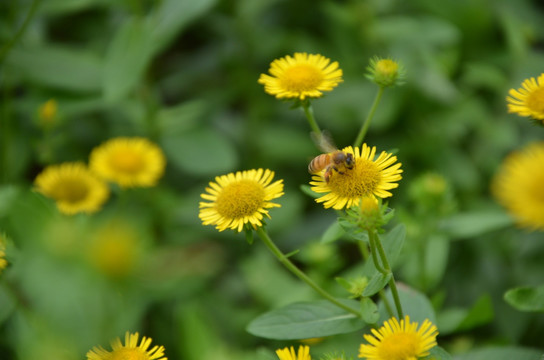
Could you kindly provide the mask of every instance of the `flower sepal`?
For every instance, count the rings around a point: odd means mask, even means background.
[[[346,210],[346,215],[340,219],[343,220],[344,227],[348,232],[377,231],[379,234],[384,232],[383,228],[394,216],[394,209],[389,208],[387,203],[384,203],[381,198],[367,197],[362,198],[358,206],[354,206]],[[347,224],[348,229],[345,228]],[[350,226],[353,229],[349,229]]]

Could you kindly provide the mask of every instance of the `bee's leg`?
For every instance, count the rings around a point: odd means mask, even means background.
[[[338,173],[343,175],[344,173],[344,172],[339,170],[336,166],[333,166],[333,169]]]

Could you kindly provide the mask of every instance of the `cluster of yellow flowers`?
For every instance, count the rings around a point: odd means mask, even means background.
[[[240,232],[246,224],[254,229],[262,225],[263,216],[269,216],[267,209],[281,205],[269,201],[283,195],[283,185],[282,180],[271,183],[275,172],[265,169],[238,172],[216,177],[215,182],[210,182],[205,194],[200,195],[209,202],[200,202],[200,217],[204,225],[215,225],[219,232],[229,228]],[[326,208],[341,209],[358,205],[362,198],[371,197],[385,198],[393,195],[388,191],[396,188],[401,177],[401,163],[396,163],[397,157],[382,151],[376,160],[376,148],[364,144],[360,147],[345,147],[341,151],[353,157],[353,171],[345,172],[340,176],[325,177],[326,167],[315,173],[310,184],[314,192],[326,194],[315,200]],[[342,72],[337,63],[319,54],[295,53],[294,56],[288,56],[272,61],[268,74],[261,74],[258,82],[264,85],[265,91],[279,99],[291,99],[298,101],[321,97],[324,91],[330,91],[342,81]],[[374,61],[374,67],[386,69],[390,83],[398,78],[396,70],[391,64],[392,60],[387,59]]]
[[[420,327],[418,323],[411,322],[408,315],[403,319],[399,320],[393,318],[385,322],[381,328],[372,330],[372,335],[363,335],[368,344],[360,344],[359,357],[371,360],[382,360],[415,359],[429,355],[429,350],[436,346],[437,327],[426,319]],[[155,346],[149,349],[152,339],[144,337],[138,345],[139,334],[126,332],[124,345],[118,337],[111,342],[112,351],[105,350],[102,346],[94,347],[87,354],[87,360],[139,359],[144,360],[168,360],[164,355],[165,350],[163,346]],[[279,360],[311,360],[310,349],[308,345],[299,347],[298,352],[292,347],[275,350]]]
[[[310,183],[312,191],[324,195],[315,199],[319,203],[323,203],[324,207],[340,210],[366,204],[377,204],[377,198],[386,198],[392,196],[391,190],[398,187],[402,171],[396,156],[383,151],[377,156],[377,149],[362,143],[361,147],[350,146],[321,155],[312,161],[309,168],[313,175]],[[262,228],[264,217],[270,217],[268,209],[281,206],[271,201],[283,196],[283,180],[273,181],[274,172],[268,169],[252,169],[215,177],[201,196],[199,217],[204,225],[213,225],[220,231],[231,229],[237,232]],[[265,91],[279,99],[291,99],[300,104],[307,104],[308,99],[321,97],[324,91],[330,91],[342,81],[342,71],[336,63],[320,55],[297,53],[271,62],[269,74],[262,74],[257,82],[264,85]],[[412,359],[428,355],[430,349],[436,345],[437,327],[426,319],[420,328],[407,316],[399,321],[394,317],[384,323],[383,327],[369,335],[365,335],[368,344],[361,344],[359,357],[378,360]],[[374,59],[371,64],[371,79],[382,88],[394,85],[402,80],[402,69],[397,63],[389,59]],[[301,346],[297,353],[293,347],[278,349],[276,353],[280,360],[311,360],[309,346]]]
[[[36,177],[35,182],[36,191],[55,200],[58,208],[62,213],[70,215],[78,213],[92,213],[98,211],[109,198],[110,190],[106,182],[112,182],[118,184],[121,188],[144,187],[150,187],[155,185],[163,174],[166,162],[164,154],[158,146],[145,138],[135,137],[119,137],[107,141],[91,151],[88,167],[82,162],[68,162],[57,165],[48,166]]]

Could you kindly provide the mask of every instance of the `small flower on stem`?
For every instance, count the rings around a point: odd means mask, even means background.
[[[328,183],[323,176],[325,169],[322,173],[314,175],[310,183],[312,190],[318,193],[325,193],[327,194],[315,200],[318,202],[323,202],[325,208],[332,208],[338,210],[351,207],[359,204],[362,198],[373,197],[387,198],[393,195],[389,190],[398,187],[397,181],[401,180],[401,163],[396,163],[397,157],[383,151],[375,160],[376,150],[375,146],[371,148],[364,143],[361,149],[357,147],[353,148],[350,146],[343,149],[342,151],[352,154],[354,158],[355,164],[352,169],[347,169],[341,173],[333,171],[328,178]]]
[[[339,67],[338,62],[331,62],[331,60],[319,54],[296,53],[292,56],[288,55],[282,58],[274,60],[271,64],[269,71],[270,75],[266,74],[261,74],[258,82],[265,86],[265,92],[279,99],[295,99],[302,101],[308,98],[318,98],[322,96],[324,91],[330,91],[338,85],[342,81],[342,71]]]
[[[370,59],[370,64],[367,68],[368,73],[366,75],[369,79],[381,87],[386,87],[399,86],[404,84],[405,72],[403,65],[398,62],[391,59],[382,59],[378,57]]]
[[[272,183],[274,171],[259,169],[232,173],[216,177],[214,182],[210,182],[205,193],[201,194],[202,198],[211,202],[200,202],[200,211],[199,216],[202,221],[203,225],[215,225],[220,232],[229,228],[239,232],[247,225],[255,229],[263,226],[263,216],[269,217],[268,209],[281,206],[270,201],[283,195],[283,180],[279,180]]]

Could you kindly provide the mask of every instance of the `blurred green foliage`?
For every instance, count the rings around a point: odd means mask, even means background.
[[[273,350],[294,342],[261,339],[245,331],[248,323],[262,313],[298,301],[318,300],[317,295],[286,273],[258,241],[249,247],[243,236],[202,226],[198,217],[199,195],[215,176],[238,170],[263,167],[273,170],[286,185],[281,208],[272,210],[267,230],[285,252],[301,249],[293,259],[326,289],[341,298],[350,295],[333,277],[354,278],[362,272],[356,244],[343,234],[332,211],[325,210],[299,189],[310,180],[306,164],[317,154],[302,112],[265,94],[257,80],[272,60],[296,52],[319,53],[341,64],[345,82],[323,98],[312,102],[318,123],[333,134],[338,147],[350,144],[370,106],[377,88],[363,76],[371,56],[389,56],[403,63],[408,73],[405,86],[387,90],[365,141],[381,150],[395,149],[404,169],[403,179],[389,202],[406,228],[406,242],[396,261],[395,277],[406,285],[405,301],[418,308],[423,300],[439,322],[439,345],[459,359],[538,359],[543,350],[544,318],[541,313],[521,312],[508,303],[523,309],[523,294],[511,293],[505,302],[503,295],[510,288],[524,285],[541,291],[544,271],[542,234],[519,231],[489,196],[489,181],[507,152],[544,137],[544,131],[522,118],[506,114],[505,95],[525,78],[543,73],[544,7],[539,0],[413,0],[284,1],[280,0],[118,0],[14,0],[0,2],[0,233],[6,234],[8,267],[0,278],[0,353],[3,359],[81,359],[92,346],[106,344],[129,329],[153,338],[154,344],[165,345],[168,359],[274,359]],[[52,202],[32,192],[32,181],[45,166],[65,161],[86,160],[91,149],[110,137],[135,135],[147,137],[161,146],[168,159],[166,174],[157,188],[116,192],[104,210],[95,216],[60,216]],[[129,277],[113,278],[97,270],[87,258],[87,246],[96,228],[113,221],[124,221],[135,229],[142,255]],[[362,332],[331,337],[312,347],[313,354],[345,350],[347,355],[356,355]],[[51,128],[40,127],[38,108],[51,98],[58,102],[58,113]],[[420,179],[430,172],[444,180],[444,192],[432,195],[433,185]]]

